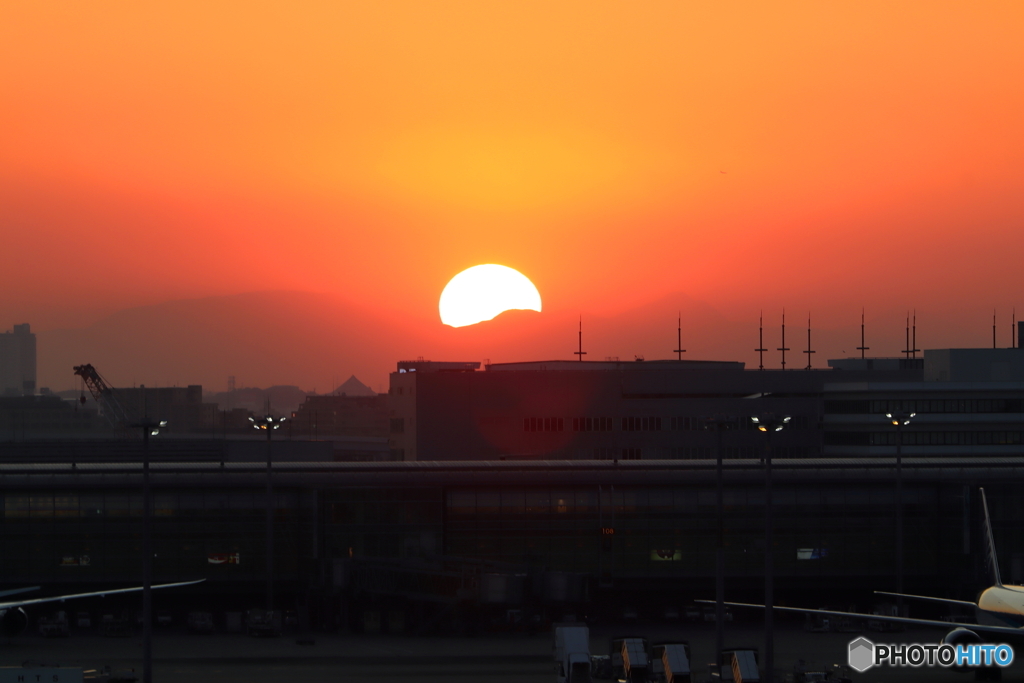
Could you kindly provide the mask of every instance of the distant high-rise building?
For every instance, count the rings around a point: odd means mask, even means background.
[[[30,330],[30,324],[14,325],[13,331],[0,334],[0,395],[12,396],[31,395],[35,394],[37,369],[36,354],[36,337]]]

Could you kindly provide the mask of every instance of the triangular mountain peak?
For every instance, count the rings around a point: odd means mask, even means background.
[[[375,396],[376,392],[366,385],[361,382],[353,375],[334,390],[333,395],[359,396]]]

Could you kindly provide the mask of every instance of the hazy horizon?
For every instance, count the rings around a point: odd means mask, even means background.
[[[306,391],[327,392],[353,375],[376,391],[387,391],[387,377],[399,360],[418,359],[504,362],[575,359],[579,315],[569,311],[509,311],[490,321],[464,328],[432,327],[419,320],[391,321],[328,293],[261,292],[228,296],[173,301],[121,310],[86,326],[34,330],[38,340],[38,384],[58,391],[78,386],[70,367],[91,362],[116,386],[163,386],[201,384],[207,392],[225,391],[229,374],[235,376],[237,387],[297,386]],[[738,320],[702,302],[676,295],[614,315],[583,317],[585,359],[674,359],[680,317],[685,360],[733,360],[757,369],[758,318]],[[828,310],[811,316],[813,368],[825,368],[828,359],[860,356],[860,311]],[[916,311],[917,349],[992,346],[991,311],[968,311],[960,325],[938,327],[931,311]],[[906,347],[906,311],[892,308],[864,313],[867,357],[899,357]],[[787,370],[802,370],[807,364],[807,313],[786,310]],[[764,312],[765,369],[780,368],[781,310]],[[997,317],[997,344],[1003,348],[1011,345],[1011,314]]]

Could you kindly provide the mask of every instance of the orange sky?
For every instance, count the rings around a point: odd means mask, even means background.
[[[696,3],[669,1],[305,2],[46,3],[6,0],[0,25],[0,220],[6,254],[0,273],[0,329],[27,320],[41,329],[87,324],[106,311],[174,299],[275,289],[320,291],[349,297],[388,316],[409,316],[437,325],[436,300],[449,277],[472,264],[492,262],[516,267],[537,283],[548,311],[620,312],[678,291],[738,319],[781,308],[819,311],[823,323],[857,317],[860,308],[917,308],[948,325],[962,324],[963,315],[1022,304],[1018,296],[1024,237],[1024,42],[1024,5],[1018,2]]]

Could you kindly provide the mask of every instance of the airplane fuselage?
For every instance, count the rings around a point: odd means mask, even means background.
[[[977,600],[976,617],[979,624],[1017,628],[1024,628],[1024,586],[992,586],[982,591]]]

